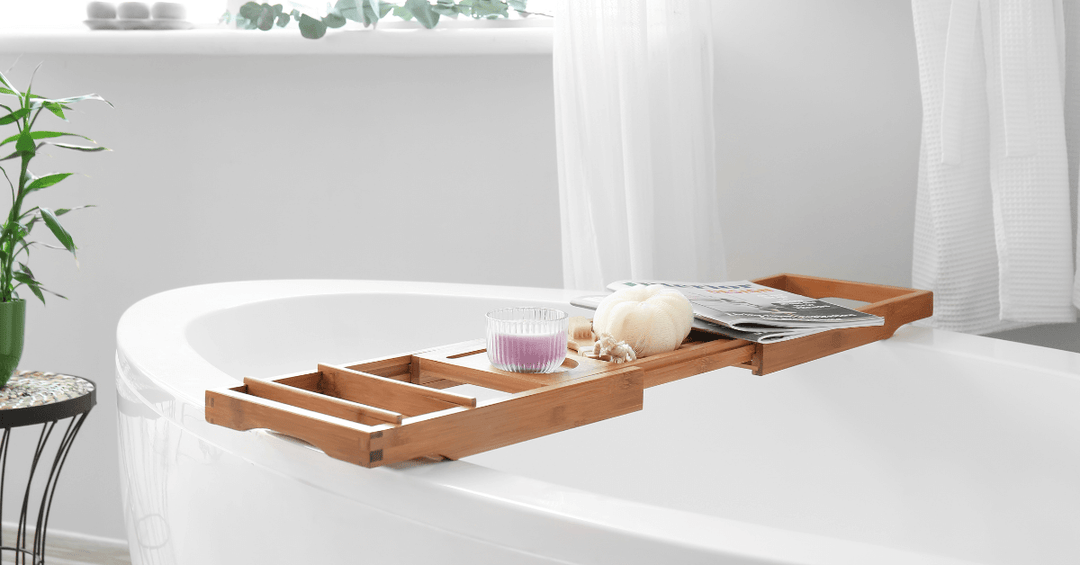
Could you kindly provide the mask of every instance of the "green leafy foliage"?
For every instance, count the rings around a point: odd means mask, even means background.
[[[531,15],[527,10],[527,0],[406,0],[402,3],[387,2],[382,0],[337,0],[332,7],[328,5],[326,14],[318,16],[295,9],[288,13],[283,12],[282,6],[264,3],[248,2],[242,5],[234,19],[227,11],[221,20],[227,22],[234,21],[239,29],[258,29],[266,31],[274,27],[287,27],[291,21],[296,21],[303,37],[311,39],[318,39],[324,36],[327,30],[344,27],[350,21],[359,23],[366,27],[375,26],[389,15],[408,21],[414,20],[427,29],[435,28],[442,16],[453,18],[463,15],[477,19],[508,18],[511,9],[523,15]]]
[[[404,8],[408,9],[421,25],[428,29],[432,29],[437,25],[440,15],[434,11],[430,3],[426,0],[406,0]]]
[[[93,145],[77,145],[44,141],[62,137],[78,137],[93,143],[92,139],[83,135],[35,128],[43,112],[65,121],[72,104],[88,100],[97,100],[113,106],[96,94],[56,99],[51,99],[32,93],[29,85],[25,93],[20,91],[0,72],[0,125],[15,128],[12,134],[0,141],[0,146],[14,143],[14,152],[2,158],[0,162],[18,160],[18,175],[0,166],[0,171],[10,187],[11,206],[0,228],[0,303],[18,298],[17,289],[25,286],[44,303],[44,292],[63,297],[43,287],[28,265],[31,248],[38,246],[68,251],[74,255],[77,249],[73,237],[59,221],[59,217],[87,206],[51,210],[44,207],[34,206],[23,210],[27,196],[55,185],[71,176],[73,173],[58,173],[36,176],[29,169],[30,163],[45,145],[85,152],[108,151],[104,147]],[[39,222],[45,225],[60,246],[27,239]],[[260,16],[263,12],[261,5],[257,5]]]
[[[299,21],[299,25],[302,36],[309,39],[318,39],[324,36],[328,26],[320,20],[311,17],[306,14],[302,14]]]

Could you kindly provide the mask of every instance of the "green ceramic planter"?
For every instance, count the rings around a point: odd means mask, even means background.
[[[22,299],[16,299],[9,302],[0,302],[0,387],[4,387],[15,371],[21,358],[23,349],[24,337],[26,302]]]

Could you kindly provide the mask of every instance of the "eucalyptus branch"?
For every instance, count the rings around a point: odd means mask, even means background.
[[[235,16],[226,11],[220,21],[227,23],[235,22],[237,28],[269,30],[275,27],[283,28],[296,21],[303,37],[311,39],[320,39],[331,28],[342,28],[350,20],[361,24],[365,27],[376,27],[378,22],[390,16],[406,21],[415,20],[427,29],[435,28],[442,16],[456,18],[460,15],[477,19],[489,19],[508,18],[511,10],[523,16],[539,15],[526,10],[527,0],[415,0],[406,0],[401,4],[377,0],[337,0],[336,4],[328,9],[325,15],[319,16],[317,11],[298,5],[287,13],[282,4],[259,3],[251,1],[243,5]]]

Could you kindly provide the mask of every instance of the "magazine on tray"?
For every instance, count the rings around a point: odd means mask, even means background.
[[[695,320],[693,326],[698,329],[728,337],[763,343],[770,343],[792,339],[832,329],[878,326],[885,324],[883,318],[827,302],[764,286],[748,281],[736,281],[716,283],[685,283],[666,281],[617,281],[607,286],[612,291],[635,286],[658,284],[678,291],[688,298],[694,310]],[[605,296],[586,296],[570,302],[576,306],[595,309]]]

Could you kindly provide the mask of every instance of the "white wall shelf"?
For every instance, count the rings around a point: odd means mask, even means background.
[[[457,27],[433,30],[383,27],[377,29],[331,30],[320,40],[304,39],[296,28],[263,32],[255,30],[205,29],[174,31],[7,30],[0,34],[0,53],[127,55],[378,55],[401,56],[478,55],[505,55],[550,54],[552,50],[552,26],[531,25],[526,26]]]

